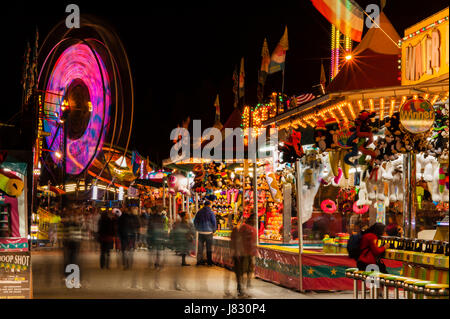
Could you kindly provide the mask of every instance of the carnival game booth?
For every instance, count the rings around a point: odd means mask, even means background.
[[[28,217],[27,213],[28,209],[27,200],[27,164],[23,162],[18,161],[10,155],[2,156],[0,167],[0,245],[1,243],[0,251],[7,251],[11,249],[14,251],[28,251]]]
[[[279,127],[281,139],[290,148],[279,150],[288,155],[293,154],[290,161],[295,164],[299,204],[296,203],[300,227],[299,247],[258,247],[256,276],[266,280],[299,290],[352,290],[352,281],[345,277],[345,269],[355,266],[355,261],[347,257],[345,242],[349,235],[359,227],[377,222],[402,226],[408,242],[414,242],[414,238],[434,240],[440,239],[439,243],[426,242],[413,254],[412,244],[399,244],[400,250],[409,247],[407,252],[387,251],[384,261],[390,273],[424,279],[434,278],[434,282],[448,284],[448,270],[445,253],[445,231],[435,232],[437,225],[446,225],[442,221],[448,214],[448,118],[448,61],[444,58],[448,49],[445,42],[448,37],[448,8],[432,17],[431,21],[418,24],[419,31],[407,30],[401,50],[409,48],[408,40],[420,42],[417,36],[431,37],[439,31],[441,42],[435,45],[440,51],[441,60],[435,62],[432,72],[435,76],[426,76],[426,81],[403,81],[412,65],[403,52],[401,60],[397,57],[401,51],[390,43],[380,44],[380,30],[371,29],[354,52],[354,58],[344,66],[328,89],[328,93],[310,102],[264,121],[263,127]],[[365,80],[370,73],[363,54],[372,50],[371,59],[378,54],[381,61],[398,61],[398,69],[403,73],[401,78],[389,68],[383,74],[397,80],[398,84]],[[302,243],[318,234],[323,240],[322,250],[307,249]],[[394,29],[383,15],[380,20],[386,32]],[[298,152],[301,145],[314,143],[313,149]],[[420,260],[426,260],[429,266],[425,266]],[[395,29],[390,36],[395,39]],[[423,255],[436,253],[440,256]],[[447,74],[440,73],[447,68]],[[423,70],[417,76],[426,74]]]
[[[0,299],[32,298],[31,269],[31,257],[29,249],[27,190],[27,163],[16,159],[10,154],[3,151],[0,156]],[[14,289],[11,288],[11,282],[14,282]]]
[[[168,203],[171,218],[175,220],[178,212],[182,210],[186,211],[193,217],[206,199],[212,201],[212,208],[215,213],[218,224],[218,229],[216,235],[219,237],[228,237],[232,227],[236,222],[235,217],[237,212],[242,205],[243,192],[242,188],[244,177],[238,163],[228,162],[224,160],[220,162],[216,161],[190,158],[186,160],[182,160],[175,163],[165,160],[164,167],[173,170],[167,180],[168,189],[167,193]]]

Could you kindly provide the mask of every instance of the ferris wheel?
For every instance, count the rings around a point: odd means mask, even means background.
[[[112,146],[120,143],[123,147],[125,156],[128,150],[131,134],[134,110],[133,82],[127,55],[119,38],[110,28],[91,17],[83,17],[81,21],[81,29],[67,29],[63,21],[54,27],[44,40],[39,51],[41,69],[38,78],[38,90],[42,92],[43,116],[43,130],[48,133],[44,140],[54,163],[63,168],[68,175],[77,176],[85,172],[101,151],[104,144]],[[105,159],[104,169],[112,158]]]

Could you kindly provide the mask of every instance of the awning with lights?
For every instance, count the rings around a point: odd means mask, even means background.
[[[338,93],[331,93],[327,95],[327,102],[320,104],[311,102],[303,107],[289,111],[289,115],[285,114],[276,117],[263,122],[263,126],[268,126],[274,124],[280,129],[284,129],[291,126],[295,127],[300,126],[304,128],[309,127],[315,127],[316,122],[321,119],[325,120],[332,117],[345,122],[354,120],[360,110],[367,110],[376,112],[376,117],[382,121],[385,117],[392,116],[407,99],[420,97],[428,100],[433,104],[447,101],[449,94],[449,81],[448,80],[436,83],[424,83],[408,86],[397,86],[373,89],[357,90]]]

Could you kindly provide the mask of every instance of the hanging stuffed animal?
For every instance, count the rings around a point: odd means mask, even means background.
[[[24,187],[24,182],[18,176],[11,172],[0,168],[0,191],[5,193],[7,195],[13,197],[17,197],[21,195]],[[2,150],[4,151],[0,151],[0,165],[6,160],[7,155],[7,151]]]
[[[435,111],[435,118],[434,127],[432,131],[432,134],[430,146],[431,146],[429,150],[430,154],[438,157],[441,155],[444,150],[448,150],[449,140],[449,116],[448,118],[449,113],[448,104],[437,107]]]
[[[369,205],[373,202],[369,200],[368,195],[366,183],[363,181],[361,181],[361,182],[358,194],[358,200],[356,201],[356,205],[358,206]]]
[[[393,147],[392,151],[394,154],[407,152],[408,148],[406,143],[407,139],[404,133],[401,128],[400,117],[400,112],[395,112],[387,121],[385,124],[385,135],[391,139],[393,139],[392,143]]]
[[[403,191],[404,186],[403,185],[403,179],[402,175],[403,171],[403,164],[399,164],[396,166],[394,166],[393,175],[393,179],[389,191],[391,197],[389,198],[393,201],[402,201],[404,192]]]
[[[218,188],[222,188],[224,185],[226,178],[227,173],[224,171],[225,165],[222,163],[217,163],[215,166],[215,176],[216,174],[215,181],[215,187]]]
[[[373,132],[375,128],[373,127],[371,119],[375,117],[376,112],[370,112],[363,110],[359,114],[355,121],[356,133],[358,138],[365,138],[365,142],[359,146],[359,149],[363,154],[371,156],[371,163],[376,159],[376,154],[373,150],[368,148],[373,142]]]
[[[316,123],[316,127],[314,129],[314,136],[315,146],[318,147],[321,152],[327,151],[326,150],[327,146],[326,139],[327,138],[326,133],[325,121],[324,120],[320,120]]]
[[[338,175],[339,176],[334,176],[332,170],[328,154],[326,153],[321,153],[323,154],[319,154],[319,159],[320,157],[322,164],[320,183],[328,187],[331,183],[334,187],[338,185],[342,177],[342,170],[339,170]]]
[[[3,169],[0,168],[0,191],[4,192],[7,195],[13,197],[17,197],[21,195],[24,187],[24,182],[18,176],[11,172],[8,172]]]
[[[169,191],[170,194],[174,195],[179,192],[185,195],[190,195],[188,188],[187,182],[187,178],[184,176],[180,174],[171,174],[168,181]]]
[[[427,154],[421,153],[416,155],[416,180],[419,181],[423,179],[426,182],[431,182],[433,177],[433,163],[438,161],[434,158],[434,157]]]
[[[339,145],[339,133],[340,129],[338,121],[334,118],[329,118],[325,121],[326,135],[326,151],[331,151],[336,149]]]
[[[302,157],[304,153],[301,142],[301,132],[293,129],[287,141],[282,144],[284,145],[279,147],[279,151],[282,152],[282,158],[281,163],[295,163],[296,160]]]
[[[206,174],[202,164],[196,164],[193,169],[193,173],[195,174],[194,181],[192,188],[194,192],[203,193],[205,192],[204,183],[204,181]]]
[[[272,198],[275,202],[280,203],[282,200],[282,196],[278,183],[277,179],[274,172],[266,171],[265,174],[266,180],[269,187]]]

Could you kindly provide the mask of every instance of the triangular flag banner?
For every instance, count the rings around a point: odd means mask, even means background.
[[[288,31],[286,26],[285,30],[283,35],[272,54],[270,63],[269,68],[269,74],[275,73],[284,70],[286,54],[286,52],[289,48],[288,41]]]
[[[244,84],[245,86],[245,79],[244,62],[244,58],[242,57],[241,61],[239,79],[239,98],[242,98],[244,95],[245,89]]]
[[[363,26],[363,11],[355,1],[351,0],[310,0],[314,6],[329,22],[337,27],[339,31],[353,40],[359,42],[361,41]]]
[[[326,79],[326,77],[324,69],[323,62],[321,62],[321,66],[320,83],[322,91],[322,93],[325,93]]]
[[[259,75],[259,82],[263,85],[265,84],[266,78],[269,71],[270,58],[268,46],[267,41],[265,37],[261,54],[262,59],[261,63],[261,67]]]
[[[142,159],[138,152],[136,151],[132,151],[132,161],[131,159],[132,165],[132,169],[134,176],[135,174],[136,176],[140,169]]]
[[[215,113],[215,122],[221,121],[220,120],[220,109],[219,98],[219,94],[217,94],[216,99],[214,103],[214,106],[216,110]]]
[[[234,107],[235,109],[238,105],[238,100],[239,100],[238,96],[239,78],[238,72],[237,70],[237,66],[235,66],[235,68],[233,72],[233,85],[234,103]]]

